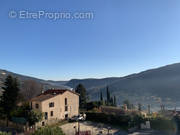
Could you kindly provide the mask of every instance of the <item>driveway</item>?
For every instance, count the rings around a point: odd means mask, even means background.
[[[109,127],[108,125],[95,123],[93,122],[86,121],[84,122],[80,122],[80,131],[91,131],[91,135],[106,135],[108,134],[108,127]],[[132,133],[129,133],[129,134],[125,131],[122,130],[115,127],[111,127],[110,131],[109,132],[112,135],[175,135],[171,133],[166,133],[162,131],[148,130],[140,130],[136,132]],[[78,126],[78,123],[76,122],[72,122],[74,123],[68,123],[64,125],[60,126],[65,134],[68,135],[74,135],[76,130],[77,130]],[[178,135],[180,134],[175,134]]]
[[[171,132],[167,133],[167,132],[160,131],[150,130],[145,131],[141,130],[142,131],[135,132],[131,134],[127,134],[130,135],[176,135]]]
[[[93,122],[86,121],[84,122],[80,122],[80,131],[91,131],[91,134],[94,135],[98,135],[98,134],[100,135],[100,133],[104,135],[108,134],[108,128],[110,128],[109,132],[110,134],[114,134],[118,132],[119,130],[119,129],[111,127],[107,126],[109,125],[95,123]],[[78,129],[78,123],[76,122],[72,122],[74,123],[69,123],[61,126],[61,127],[63,131],[66,135],[74,135],[76,130]]]

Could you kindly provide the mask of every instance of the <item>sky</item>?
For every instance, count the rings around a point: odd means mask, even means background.
[[[119,77],[149,69],[180,62],[180,0],[75,0],[53,0],[49,1],[41,0],[36,0],[26,1],[20,0],[16,1],[8,0],[0,0],[0,69],[4,69],[21,74],[48,80],[67,80],[75,78],[90,78]],[[9,13],[14,12],[19,15],[20,11],[33,12],[43,11],[47,13],[66,12],[74,14],[75,13],[81,13],[90,12],[94,16],[90,19],[61,19],[55,20],[47,18],[39,18],[39,19],[11,17]]]

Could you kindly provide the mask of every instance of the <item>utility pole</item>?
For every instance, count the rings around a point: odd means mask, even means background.
[[[108,127],[108,135],[110,135],[110,131],[111,127]]]
[[[77,129],[75,125],[74,127],[75,131],[75,135],[77,134]]]
[[[80,135],[80,124],[78,119],[78,135]]]

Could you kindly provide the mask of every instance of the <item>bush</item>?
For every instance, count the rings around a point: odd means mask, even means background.
[[[27,119],[28,121],[30,126],[34,125],[35,123],[41,121],[43,117],[43,114],[41,112],[33,110],[31,110],[29,114]]]
[[[24,104],[20,107],[17,107],[16,110],[12,111],[11,113],[11,117],[14,118],[20,119],[24,118],[29,124],[29,126],[31,126],[35,124],[37,122],[41,121],[43,117],[43,114],[39,111],[31,110],[31,109],[28,103],[22,103]]]
[[[175,121],[161,118],[157,118],[157,119],[150,120],[151,124],[151,128],[157,130],[168,131],[172,131],[176,130],[177,126],[176,128],[176,124]]]
[[[0,131],[0,135],[11,135],[11,133],[1,132]]]
[[[87,117],[87,120],[96,122],[101,123],[116,125],[117,125],[121,127],[126,128],[129,126],[130,117],[126,115],[121,115],[123,116],[119,115],[115,115],[111,114],[101,113],[88,112],[86,113]]]
[[[45,128],[40,128],[30,135],[65,135],[61,129],[62,128],[56,127],[43,127]]]
[[[99,123],[111,124],[112,125],[118,126],[126,130],[127,129],[131,127],[139,126],[137,127],[139,127],[141,123],[143,123],[147,120],[140,115],[119,115],[111,113],[112,114],[106,113],[91,112],[87,112],[86,115],[87,115],[86,119],[90,121],[93,121]]]

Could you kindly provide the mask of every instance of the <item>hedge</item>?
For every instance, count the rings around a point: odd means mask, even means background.
[[[1,132],[0,131],[0,135],[13,135],[11,133]]]
[[[129,121],[132,119],[127,115],[121,115],[123,116],[119,115],[117,115],[102,113],[88,112],[86,113],[87,117],[86,119],[90,121],[94,121],[95,122],[108,124],[117,125],[121,127],[128,127],[129,125]]]
[[[62,128],[56,127],[43,127],[45,128],[40,128],[30,135],[65,135],[61,129]]]

